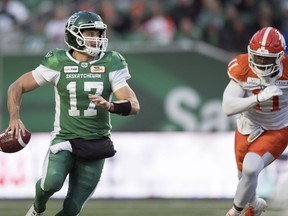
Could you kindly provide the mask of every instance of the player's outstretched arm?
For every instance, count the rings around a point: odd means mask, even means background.
[[[13,135],[17,138],[18,138],[19,130],[21,129],[23,136],[25,136],[25,131],[26,129],[20,118],[20,109],[22,98],[23,93],[31,91],[39,86],[32,75],[32,72],[27,72],[20,77],[8,87],[8,94],[7,105],[10,118],[9,127],[5,130],[8,131],[6,132],[11,131]]]

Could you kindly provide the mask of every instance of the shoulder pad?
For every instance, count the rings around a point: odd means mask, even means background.
[[[282,78],[283,76],[283,78],[288,80],[288,56],[284,56],[282,60],[283,70]]]
[[[110,51],[106,52],[107,55],[111,55],[113,59],[114,57],[115,61],[117,59],[121,61],[125,61],[125,59],[119,52],[115,51]]]
[[[115,51],[109,51],[104,53],[106,54],[102,60],[106,62],[107,66],[111,69],[111,71],[123,69],[122,68],[129,66],[128,65],[126,62],[124,57],[119,53]]]
[[[50,50],[44,57],[41,63],[43,65],[51,69],[57,70],[59,65],[59,61],[61,62],[62,59],[65,58],[66,55],[65,54],[66,51],[61,49],[52,49],[54,50]]]
[[[61,54],[66,52],[67,51],[60,49],[56,48],[54,49],[49,51],[49,52],[43,57],[47,59],[54,56]]]
[[[228,67],[228,76],[236,81],[246,81],[247,76],[252,77],[256,77],[256,76],[250,68],[248,62],[248,54],[242,54],[237,56],[229,62]]]
[[[53,56],[54,55],[53,50],[51,50],[43,57],[46,59],[47,59]]]

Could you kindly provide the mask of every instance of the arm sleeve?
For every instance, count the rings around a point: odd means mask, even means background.
[[[34,78],[38,84],[39,85],[41,86],[47,83],[51,83],[55,86],[57,84],[59,77],[60,73],[59,72],[48,68],[42,65],[40,65],[34,70],[32,72]]]
[[[246,111],[257,104],[257,100],[256,95],[253,95],[248,97],[244,97],[245,93],[245,89],[244,91],[241,86],[234,81],[232,79],[227,86],[223,94],[222,108],[223,108],[224,113],[228,116],[234,115],[242,112]]]
[[[113,92],[114,92],[124,86],[128,85],[126,81],[126,80],[130,79],[131,75],[130,77],[129,71],[127,67],[123,68],[123,69],[112,72],[110,72],[109,77]]]

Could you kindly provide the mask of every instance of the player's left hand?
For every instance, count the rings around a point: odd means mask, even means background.
[[[257,99],[260,103],[268,100],[275,96],[279,96],[283,94],[282,90],[279,87],[279,86],[274,85],[270,85],[268,86],[262,91],[257,95]]]
[[[111,106],[109,101],[106,100],[102,97],[98,95],[88,94],[88,96],[89,100],[93,102],[96,105],[94,106],[107,110],[111,107],[109,106]]]

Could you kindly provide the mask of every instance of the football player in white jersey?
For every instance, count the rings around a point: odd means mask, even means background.
[[[288,143],[288,58],[284,56],[286,47],[285,41],[281,33],[276,29],[272,27],[265,27],[255,33],[251,39],[248,46],[248,53],[237,55],[228,65],[228,76],[231,79],[224,92],[223,97],[223,111],[229,116],[239,114],[237,121],[237,128],[235,134],[235,154],[238,171],[239,180],[234,199],[233,207],[227,212],[226,216],[237,216],[241,214],[248,216],[259,216],[267,209],[267,204],[265,200],[257,196],[256,192],[258,177],[260,172],[282,154]]]
[[[110,112],[124,116],[137,114],[141,108],[134,92],[127,83],[130,75],[126,61],[121,54],[115,51],[106,51],[108,40],[106,36],[106,26],[99,15],[86,11],[79,11],[72,15],[67,22],[65,29],[65,41],[70,50],[54,49],[45,56],[40,65],[30,72],[24,74],[10,85],[8,92],[8,108],[10,116],[9,126],[6,131],[11,130],[16,138],[19,131],[25,132],[25,126],[21,120],[19,112],[22,95],[48,83],[54,85],[55,95],[55,113],[54,128],[51,139],[51,144],[44,162],[42,178],[36,184],[36,193],[34,201],[26,216],[44,215],[47,201],[53,194],[61,189],[66,178],[69,173],[69,184],[68,191],[61,210],[55,215],[60,216],[78,216],[85,203],[93,193],[99,181],[106,158],[114,156],[115,152],[110,136],[111,125],[110,120]],[[116,101],[111,101],[114,94]]]

